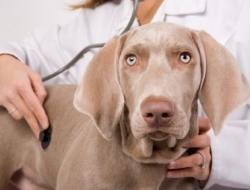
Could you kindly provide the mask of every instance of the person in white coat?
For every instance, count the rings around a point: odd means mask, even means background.
[[[41,77],[46,76],[59,69],[70,61],[82,48],[91,44],[106,42],[113,36],[121,33],[130,19],[133,7],[133,2],[129,0],[89,0],[95,5],[95,9],[83,8],[76,19],[63,27],[56,26],[35,30],[21,41],[11,42],[0,45],[0,105],[5,107],[13,118],[26,120],[37,137],[39,133],[39,122],[45,130],[48,126],[48,119],[43,109],[42,104],[46,96],[46,92]],[[200,118],[200,135],[193,139],[186,146],[198,149],[205,158],[207,166],[204,170],[200,165],[203,159],[201,155],[197,153],[177,160],[167,165],[166,177],[175,178],[190,176],[200,180],[200,186],[205,189],[219,190],[226,189],[250,189],[250,166],[248,162],[250,158],[250,103],[245,105],[228,118],[219,136],[214,136],[212,130],[204,134],[210,127],[209,121],[204,118]],[[160,21],[177,23],[198,30],[205,30],[232,53],[238,62],[240,68],[250,82],[250,55],[248,51],[250,47],[250,0],[144,0],[140,4],[137,14],[137,18],[131,27],[134,28],[147,23]],[[46,84],[78,84],[81,79],[87,65],[98,49],[93,49],[85,54],[75,65],[56,77],[44,83]],[[25,177],[21,176],[18,180],[13,179],[21,190],[26,188],[21,186],[20,179],[25,183]],[[205,116],[202,112],[199,116]]]

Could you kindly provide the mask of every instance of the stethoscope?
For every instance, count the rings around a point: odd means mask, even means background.
[[[104,46],[106,44],[104,43],[100,43],[98,44],[92,44],[85,47],[69,62],[64,66],[58,70],[53,73],[42,78],[42,80],[43,82],[55,77],[56,76],[60,74],[71,67],[72,66],[79,60],[83,57],[85,53],[86,53],[90,50],[94,48],[100,48]],[[134,6],[133,11],[131,15],[131,17],[127,25],[120,35],[123,34],[129,30],[130,30],[131,27],[136,17],[136,15],[138,8],[139,2],[144,1],[142,0],[131,0],[134,1]]]

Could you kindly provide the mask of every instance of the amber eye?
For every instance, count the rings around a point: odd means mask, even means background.
[[[180,61],[185,64],[189,63],[190,59],[191,61],[191,56],[187,53],[182,53],[180,56]]]
[[[137,59],[135,55],[131,55],[127,57],[126,61],[129,66],[132,66],[136,64],[137,63]]]

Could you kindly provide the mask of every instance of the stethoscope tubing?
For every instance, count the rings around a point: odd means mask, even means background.
[[[83,57],[85,53],[86,53],[90,50],[94,48],[100,48],[104,46],[106,44],[104,43],[99,43],[97,44],[92,44],[85,47],[69,62],[64,66],[58,70],[42,78],[43,83],[44,82],[51,79],[60,74],[71,67],[72,66],[79,60]],[[134,8],[129,21],[127,25],[120,35],[124,34],[125,32],[129,31],[136,17],[137,9],[138,11],[139,2],[144,0],[131,0],[134,1]]]

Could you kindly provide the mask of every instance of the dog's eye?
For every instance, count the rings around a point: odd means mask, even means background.
[[[132,66],[136,64],[137,63],[137,59],[135,55],[131,55],[127,57],[126,61],[128,65]]]
[[[191,61],[191,56],[187,53],[182,53],[180,56],[180,60],[181,62],[186,64],[189,63],[190,59]]]

